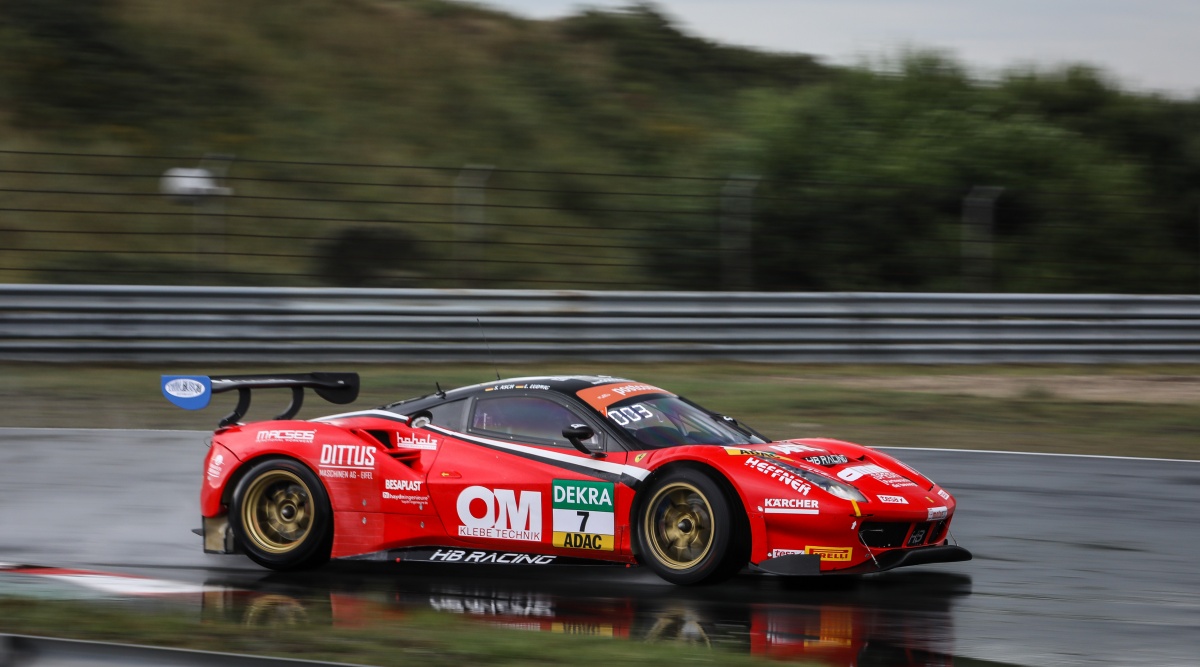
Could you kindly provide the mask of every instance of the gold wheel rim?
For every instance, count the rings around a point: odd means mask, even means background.
[[[673,570],[686,570],[702,562],[711,550],[713,542],[713,511],[705,495],[697,488],[689,483],[679,482],[662,487],[651,499],[647,506],[643,528],[647,542],[659,562]]]
[[[286,470],[275,470],[257,477],[247,490],[242,508],[242,522],[248,537],[262,550],[276,554],[286,553],[298,547],[312,531],[314,514],[311,495],[307,485],[298,475]]]

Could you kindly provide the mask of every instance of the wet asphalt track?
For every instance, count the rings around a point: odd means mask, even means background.
[[[0,429],[0,561],[120,571],[206,584],[225,593],[205,598],[203,612],[254,624],[274,615],[351,622],[356,613],[382,619],[418,607],[470,614],[509,626],[727,646],[779,657],[814,658],[832,664],[935,664],[953,655],[1025,665],[1200,665],[1200,463],[1186,462],[911,450],[894,452],[954,493],[960,501],[953,536],[976,555],[972,562],[904,569],[851,582],[806,586],[746,575],[714,588],[684,589],[668,586],[646,571],[610,568],[532,569],[437,566],[337,565],[317,574],[279,576],[267,573],[243,558],[204,555],[191,529],[199,525],[197,499],[205,432]]]

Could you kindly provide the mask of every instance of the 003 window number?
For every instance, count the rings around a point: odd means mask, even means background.
[[[641,403],[632,406],[628,406],[613,410],[608,411],[607,416],[621,426],[625,426],[633,422],[638,422],[645,418],[653,418],[654,414]]]

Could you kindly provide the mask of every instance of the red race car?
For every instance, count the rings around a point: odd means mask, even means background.
[[[238,390],[238,406],[218,424],[206,461],[201,496],[204,548],[208,553],[243,553],[266,568],[288,570],[319,566],[331,558],[543,565],[590,562],[644,565],[676,585],[719,581],[746,567],[779,575],[866,574],[909,565],[970,560],[971,554],[948,539],[956,502],[949,493],[895,458],[864,446],[823,438],[771,441],[743,424],[655,386],[607,376],[564,376],[509,379],[445,391],[376,408],[296,421],[306,387],[332,403],[355,401],[360,383],[354,372],[240,376],[163,376],[163,395],[182,408],[202,409],[215,393]],[[253,389],[290,388],[292,404],[272,421],[243,423]]]

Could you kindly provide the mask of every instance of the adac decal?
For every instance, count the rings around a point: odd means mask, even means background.
[[[206,376],[186,376],[164,375],[161,379],[161,387],[163,395],[172,403],[179,407],[190,410],[198,410],[207,406],[212,398],[211,379]]]
[[[552,517],[553,523],[552,542],[555,547],[607,551],[613,551],[615,546],[615,498],[614,483],[570,480],[554,480],[552,486]]]
[[[726,453],[732,456],[752,456],[769,459],[780,459],[785,458],[780,454],[773,452],[750,449],[731,447],[725,447]]]
[[[805,552],[811,555],[819,555],[822,561],[841,562],[852,560],[853,547],[806,546]]]
[[[607,407],[628,397],[649,394],[662,394],[668,396],[675,395],[662,389],[651,385],[629,382],[616,383],[580,390],[576,396],[602,413],[606,412]]]
[[[542,538],[542,494],[538,491],[503,489],[492,489],[477,485],[466,488],[459,494],[456,505],[460,525],[457,530],[458,537],[467,537],[541,542]]]

